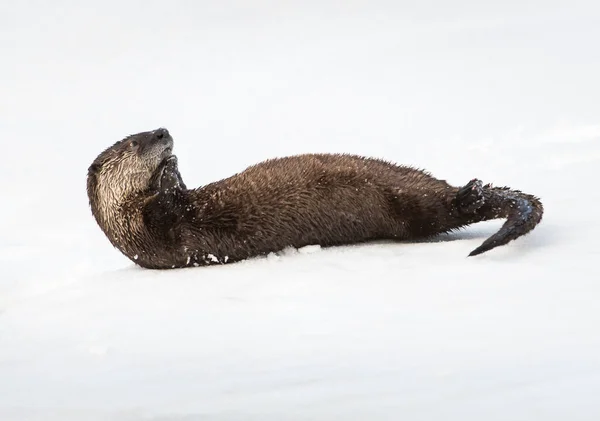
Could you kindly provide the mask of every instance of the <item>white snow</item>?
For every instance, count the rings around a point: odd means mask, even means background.
[[[0,169],[0,420],[179,420],[596,420],[600,418],[600,245],[600,192],[600,54],[600,5],[591,1],[449,2],[320,1],[284,2],[4,2],[0,16],[0,125],[4,159]],[[328,249],[289,250],[236,264],[167,271],[142,270],[115,250],[97,227],[86,202],[86,169],[99,152],[128,134],[163,126],[171,130],[185,183],[194,187],[225,177],[266,158],[304,152],[345,152],[376,156],[424,168],[458,186],[475,177],[540,195],[546,208],[542,224],[528,236],[473,259],[465,256],[501,225],[502,220],[479,224],[459,233],[420,243],[377,243]]]
[[[311,245],[302,247],[298,249],[298,252],[304,254],[311,254],[317,252],[321,250],[321,246],[317,244],[315,245]]]

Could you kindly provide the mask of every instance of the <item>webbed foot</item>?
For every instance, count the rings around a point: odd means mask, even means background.
[[[460,188],[456,196],[456,205],[459,212],[463,214],[471,214],[475,212],[484,205],[485,201],[484,192],[484,187],[481,181],[477,179],[473,179],[466,185]]]

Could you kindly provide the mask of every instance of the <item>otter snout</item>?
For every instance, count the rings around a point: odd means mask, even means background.
[[[155,140],[161,140],[166,139],[171,137],[168,130],[165,128],[160,128],[158,129],[153,131],[152,135]]]
[[[163,154],[170,154],[172,150],[173,146],[173,139],[169,132],[166,128],[160,128],[151,132],[151,136],[150,143],[154,145],[162,145],[159,147],[163,148]]]

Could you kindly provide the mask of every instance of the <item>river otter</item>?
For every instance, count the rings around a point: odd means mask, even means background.
[[[230,177],[196,189],[188,189],[179,174],[176,156],[172,154],[173,139],[165,128],[128,136],[102,152],[88,168],[87,189],[92,212],[97,222],[112,244],[136,264],[146,268],[162,269],[228,263],[281,250],[289,246],[298,247],[315,244],[330,246],[384,239],[408,240],[424,238],[451,231],[475,222],[499,218],[508,219],[499,231],[470,253],[476,255],[505,244],[532,230],[541,221],[543,208],[539,198],[507,188],[492,187],[474,179],[462,187],[455,187],[420,170],[376,159],[344,154],[309,154],[266,160]]]

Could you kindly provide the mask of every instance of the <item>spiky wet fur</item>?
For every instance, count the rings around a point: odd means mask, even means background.
[[[309,154],[266,160],[230,177],[196,189],[187,189],[178,171],[176,157],[160,155],[162,159],[148,159],[126,153],[119,142],[98,157],[88,172],[88,193],[93,214],[112,244],[138,265],[148,268],[172,268],[233,262],[282,249],[289,246],[298,247],[314,244],[330,246],[382,239],[415,240],[454,230],[476,222],[498,218],[508,218],[504,226],[470,255],[478,254],[508,242],[530,231],[541,219],[544,208],[536,197],[514,190],[484,186],[475,179],[459,189],[423,171],[377,159],[343,154]]]

